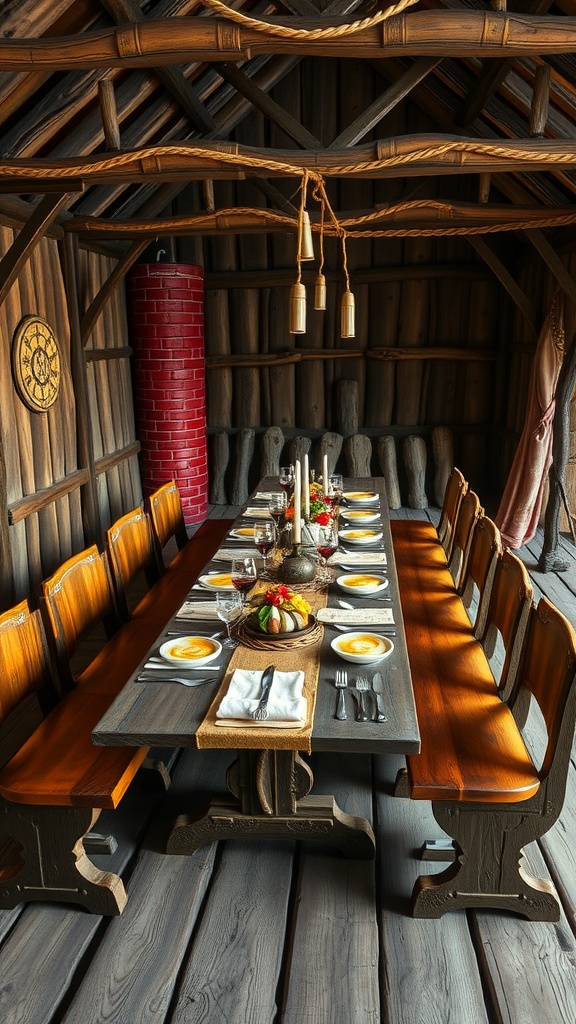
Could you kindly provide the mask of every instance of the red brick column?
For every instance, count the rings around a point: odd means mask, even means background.
[[[208,475],[207,464],[205,388],[203,267],[187,264],[155,263],[134,265],[128,280],[128,309],[130,333],[134,351],[133,362],[134,398],[138,438],[141,444],[141,465],[143,490],[147,495],[172,478],[176,479],[181,495],[186,523],[195,523],[205,518],[207,511]]]

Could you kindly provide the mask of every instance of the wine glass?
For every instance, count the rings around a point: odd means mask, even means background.
[[[254,528],[254,542],[256,547],[260,554],[264,556],[264,569],[267,570],[268,566],[268,554],[274,548],[276,540],[276,530],[273,520],[256,522]]]
[[[340,474],[333,474],[329,476],[329,493],[335,498],[337,503],[341,501],[343,493],[343,476]]]
[[[280,473],[278,478],[278,482],[280,486],[284,491],[288,492],[293,484],[293,472],[291,466],[280,467]]]
[[[216,596],[216,609],[218,617],[226,624],[227,632],[227,636],[223,643],[224,646],[231,647],[237,647],[237,641],[232,638],[230,628],[230,624],[234,621],[241,615],[243,604],[243,598],[242,594],[236,591],[219,591]]]
[[[245,596],[254,585],[257,578],[256,566],[254,558],[250,557],[244,558],[233,558],[231,565],[231,572],[232,582],[234,586],[242,594],[242,602],[244,605]]]
[[[286,511],[287,507],[287,495],[285,491],[282,491],[271,495],[269,502],[269,510],[279,530],[280,522]]]
[[[336,520],[331,520],[327,525],[317,525],[316,546],[321,559],[321,565],[326,569],[328,558],[337,550],[339,541],[338,538],[338,526]]]

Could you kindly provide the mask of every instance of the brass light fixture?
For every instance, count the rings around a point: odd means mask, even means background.
[[[309,216],[305,208],[308,176],[306,172],[302,179],[300,197],[300,205],[298,223],[297,270],[297,279],[290,292],[290,317],[289,330],[291,334],[304,334],[306,330],[306,289],[301,279],[302,273],[302,261],[314,258],[311,229]]]
[[[342,296],[341,305],[341,338],[355,338],[355,304],[354,297],[350,289],[350,281],[347,264],[346,239],[346,233],[344,229],[340,229],[343,255],[343,266],[346,282],[346,288]]]

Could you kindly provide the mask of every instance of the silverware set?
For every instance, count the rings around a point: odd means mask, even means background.
[[[337,704],[335,718],[341,721],[347,720],[345,697],[346,688],[350,690],[356,705],[356,722],[363,722],[371,721],[384,724],[388,720],[384,712],[382,697],[384,682],[381,672],[376,672],[370,682],[367,675],[357,675],[354,685],[349,685],[347,669],[336,669],[335,686],[338,691]]]

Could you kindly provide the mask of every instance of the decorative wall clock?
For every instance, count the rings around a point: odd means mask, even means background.
[[[31,315],[24,318],[15,330],[12,345],[12,371],[16,389],[23,402],[32,410],[37,412],[46,411],[56,402],[59,392],[61,376],[61,363],[59,346],[53,330],[49,323],[40,316]]]

